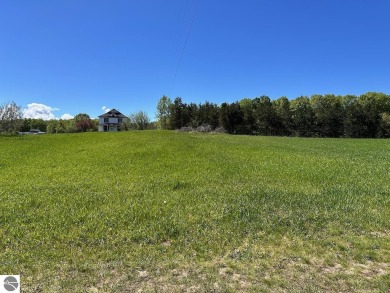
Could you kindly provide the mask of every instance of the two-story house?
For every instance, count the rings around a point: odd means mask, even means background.
[[[99,121],[98,130],[102,132],[113,131],[117,131],[121,130],[122,123],[126,122],[128,118],[117,110],[113,109],[102,115],[98,116],[99,117]]]

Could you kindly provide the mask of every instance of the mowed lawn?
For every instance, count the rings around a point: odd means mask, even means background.
[[[390,287],[390,140],[317,139],[237,136],[217,134],[182,133],[170,131],[132,131],[134,132],[66,134],[13,137],[0,137],[0,274],[21,274],[22,292],[386,292]]]

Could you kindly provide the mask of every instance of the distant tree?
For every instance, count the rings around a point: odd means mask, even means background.
[[[147,129],[150,130],[154,130],[158,129],[157,127],[157,123],[156,121],[152,121],[148,124]]]
[[[390,114],[385,112],[381,114],[381,119],[379,135],[377,136],[385,138],[390,138]]]
[[[390,96],[383,93],[377,92],[369,92],[360,96],[360,99],[367,99],[373,101],[377,110],[380,113],[390,113]]]
[[[79,113],[81,114],[78,114],[73,118],[75,127],[77,131],[84,132],[88,131],[86,130],[90,130],[94,129],[94,125],[88,114],[84,113]]]
[[[51,120],[47,121],[47,128],[46,132],[49,133],[57,133],[58,131],[58,120]]]
[[[60,119],[59,121],[58,119],[58,132],[61,133],[72,133],[80,131],[75,127],[74,119],[64,120]]]
[[[14,102],[11,102],[0,105],[0,133],[7,133],[9,134],[13,133],[17,133],[20,128],[22,124],[22,114],[21,107],[15,104],[17,103]]]
[[[313,95],[311,98],[311,105],[314,115],[315,121],[314,130],[318,136],[327,137],[340,137],[343,132],[343,123],[344,111],[343,106],[342,97],[329,94],[324,96],[320,95]]]
[[[159,130],[160,129],[168,129],[170,125],[170,107],[172,103],[172,102],[169,98],[164,95],[158,102],[157,107],[156,117]]]
[[[26,119],[23,119],[21,124],[20,131],[25,132],[27,132],[31,130],[32,129],[38,129],[41,131],[46,132],[47,130],[47,121],[46,121],[42,119],[24,118]]]
[[[375,93],[367,93],[359,96],[358,102],[362,109],[363,115],[362,119],[362,123],[364,128],[363,137],[367,137],[372,138],[379,136],[381,121],[381,115],[384,110],[384,106],[381,100],[381,96],[379,96]]]
[[[358,97],[351,95],[347,95],[342,98],[343,104],[344,115],[343,116],[343,136],[348,137],[356,138],[363,137],[367,137],[367,130],[365,124],[365,115],[363,107],[359,102]]]
[[[244,120],[244,116],[241,110],[240,106],[238,102],[236,102],[231,104],[225,103],[222,104],[219,110],[220,126],[224,128],[228,133],[236,134],[240,134],[244,133],[244,129],[243,124]]]
[[[139,111],[135,113],[129,115],[129,118],[131,126],[132,129],[143,130],[147,129],[149,124],[150,124],[150,118],[149,118],[147,113],[142,111]]]
[[[93,127],[91,130],[94,131],[98,131],[99,121],[99,119],[97,118],[93,119],[91,119],[91,120]]]
[[[243,116],[243,122],[242,133],[245,134],[254,134],[256,131],[256,126],[254,114],[254,109],[253,100],[252,100],[248,98],[245,98],[241,100],[240,99],[239,103]]]
[[[224,128],[227,132],[230,132],[231,129],[228,114],[228,110],[229,104],[225,102],[223,103],[222,103],[219,109],[219,123],[220,127]]]
[[[186,112],[188,116],[188,126],[195,128],[202,124],[202,118],[200,115],[199,109],[198,105],[194,103],[189,103],[186,108]]]
[[[277,125],[276,124],[277,132],[280,135],[290,135],[292,131],[292,117],[290,106],[290,102],[286,97],[282,97],[278,99],[273,101],[272,102],[272,108],[273,106],[275,112]]]
[[[260,98],[256,98],[253,100],[254,114],[255,123],[257,132],[262,135],[276,135],[276,114],[272,105],[270,98],[266,96],[261,96]]]
[[[189,125],[191,121],[191,114],[188,108],[187,104],[183,103],[181,98],[179,97],[178,96],[170,106],[169,109],[170,116],[169,123],[170,127],[169,128],[173,130],[175,129],[179,129],[183,127],[189,126]]]
[[[219,110],[218,105],[207,101],[203,104],[199,104],[197,108],[198,125],[197,126],[205,125],[209,125],[214,129],[218,127],[219,123]]]
[[[61,119],[59,120],[54,119],[52,120],[47,121],[47,133],[70,133],[79,131],[81,131],[76,128],[74,119],[64,120]]]
[[[290,102],[292,118],[293,126],[295,135],[300,136],[312,136],[313,134],[314,119],[314,115],[309,98],[305,96],[301,96]]]

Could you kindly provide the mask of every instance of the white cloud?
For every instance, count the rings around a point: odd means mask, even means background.
[[[66,113],[67,114],[63,114],[60,119],[67,120],[73,119],[75,117],[71,115]]]
[[[27,108],[23,110],[23,118],[27,118],[40,119],[47,120],[56,119],[55,115],[51,112],[60,110],[58,108],[54,108],[43,104],[36,103],[32,103],[27,105]]]
[[[111,109],[105,106],[104,105],[101,109],[106,113],[110,111]]]

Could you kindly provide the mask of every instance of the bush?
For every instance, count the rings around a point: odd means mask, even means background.
[[[203,124],[205,125],[202,125],[196,128],[197,131],[200,132],[211,132],[213,130],[211,125],[207,124]]]
[[[227,131],[222,127],[218,127],[213,131],[216,133],[227,133]]]

